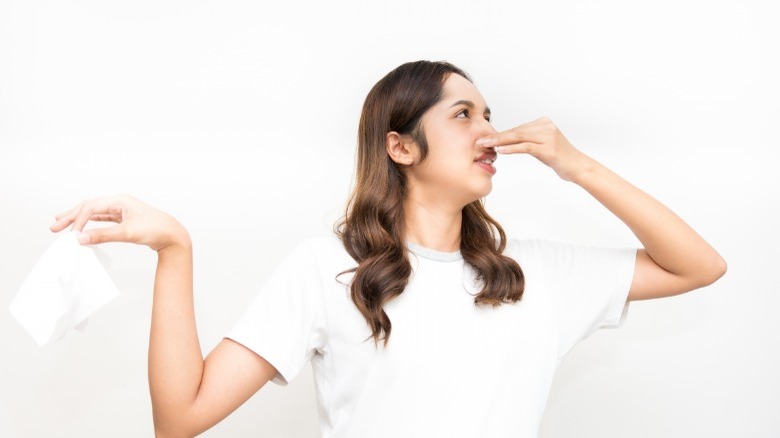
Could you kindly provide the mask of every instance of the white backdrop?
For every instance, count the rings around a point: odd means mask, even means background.
[[[633,304],[623,329],[600,332],[577,347],[559,369],[542,426],[541,437],[779,437],[780,351],[778,225],[780,78],[778,17],[771,1],[535,2],[417,1],[367,2],[145,1],[1,1],[0,6],[0,411],[0,437],[139,437],[153,434],[146,378],[146,351],[155,255],[148,249],[111,243],[102,249],[113,259],[109,272],[123,294],[92,317],[88,329],[40,350],[5,309],[37,258],[54,238],[47,229],[55,214],[85,198],[127,191],[175,215],[190,230],[195,246],[196,308],[203,349],[209,351],[238,317],[275,263],[300,237],[327,233],[340,214],[350,186],[357,122],[363,97],[381,76],[402,62],[419,59],[447,59],[470,72],[493,111],[496,128],[503,129],[548,114],[576,145],[673,208],[717,248],[729,263],[729,273],[716,285],[681,297]],[[487,206],[512,234],[607,246],[637,245],[629,231],[580,189],[564,182],[530,157],[502,157]],[[318,429],[311,374],[307,371],[285,389],[271,384],[206,436],[317,437]]]

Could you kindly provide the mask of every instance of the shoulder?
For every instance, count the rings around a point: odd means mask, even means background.
[[[556,255],[576,254],[591,255],[596,255],[602,253],[632,251],[636,250],[633,248],[613,248],[593,246],[564,242],[541,239],[507,239],[507,244],[504,253],[511,257],[548,257]]]
[[[341,240],[335,235],[321,235],[304,237],[299,240],[299,246],[304,246],[315,252],[328,252],[332,253],[341,251],[345,251]]]
[[[593,267],[605,264],[618,263],[622,264],[623,260],[633,259],[636,248],[613,248],[592,246],[540,239],[508,239],[504,254],[515,259],[522,267],[529,266],[536,266],[544,268],[570,268],[574,265],[592,266]]]
[[[310,258],[319,266],[322,271],[330,272],[335,270],[339,272],[349,269],[355,266],[355,262],[346,250],[341,240],[335,235],[319,235],[300,239],[294,251],[295,253],[304,254]]]
[[[297,251],[307,251],[317,258],[340,258],[344,256],[349,257],[349,256],[341,240],[336,235],[321,235],[319,236],[312,236],[300,239],[296,248]]]
[[[592,246],[539,239],[509,239],[504,254],[513,258],[520,264],[524,271],[528,268],[542,270],[552,274],[557,275],[563,272],[573,275],[579,273],[586,276],[599,275],[607,271],[616,270],[620,272],[633,272],[636,248],[616,248]]]
[[[509,238],[507,242],[504,254],[520,262],[526,261],[527,262],[546,258],[558,252],[566,250],[576,246],[566,243],[541,239],[521,239]]]

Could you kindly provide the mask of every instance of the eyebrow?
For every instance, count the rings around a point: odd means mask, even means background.
[[[449,107],[451,108],[460,105],[464,105],[470,108],[471,109],[475,109],[475,103],[469,100],[458,100]],[[492,114],[490,108],[486,106],[485,113],[490,114]]]

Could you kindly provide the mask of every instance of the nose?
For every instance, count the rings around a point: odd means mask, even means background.
[[[485,119],[483,123],[480,127],[476,140],[489,136],[498,132],[493,126],[491,122]],[[477,144],[478,149],[483,149],[493,151],[493,146],[484,146]]]
[[[497,133],[498,131],[495,129],[490,121],[486,119],[482,119],[484,120],[482,127],[481,125],[481,130],[480,135],[485,136]]]

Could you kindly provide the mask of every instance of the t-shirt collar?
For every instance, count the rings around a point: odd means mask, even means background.
[[[450,252],[437,251],[426,247],[421,246],[410,241],[405,242],[409,250],[417,256],[436,261],[446,262],[450,262],[462,260],[462,255],[460,251]]]

